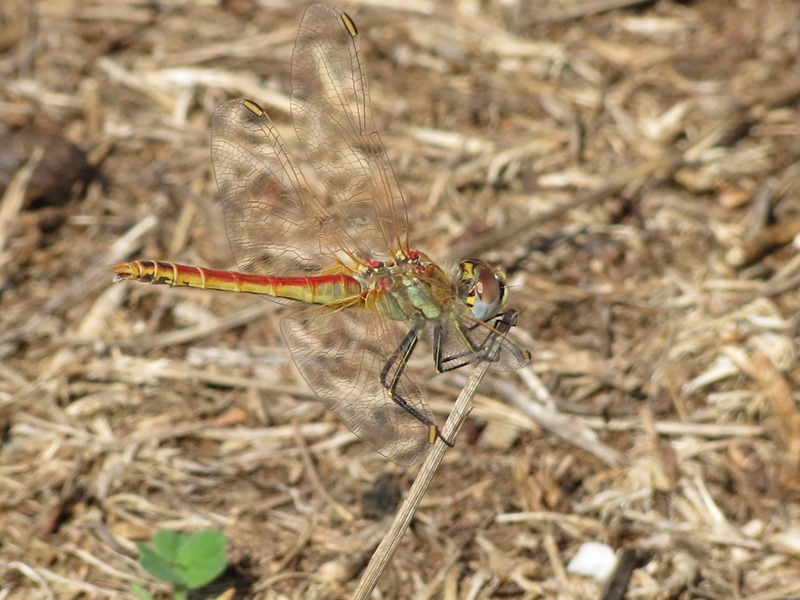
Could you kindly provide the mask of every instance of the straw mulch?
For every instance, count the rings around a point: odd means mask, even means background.
[[[474,254],[506,268],[521,321],[513,334],[534,352],[530,369],[485,379],[471,415],[376,592],[375,598],[599,598],[605,582],[566,570],[581,543],[604,542],[623,559],[607,598],[784,598],[800,596],[800,434],[798,346],[800,195],[800,4],[793,0],[723,2],[358,0],[341,4],[359,25],[377,122],[406,195],[415,245],[447,263]],[[137,567],[135,545],[161,528],[225,530],[231,565],[205,598],[235,587],[236,598],[347,598],[415,471],[390,464],[361,443],[309,392],[280,341],[281,307],[254,297],[111,282],[111,263],[149,257],[233,269],[209,157],[209,116],[228,97],[252,97],[268,109],[293,151],[298,150],[288,114],[291,52],[303,9],[292,2],[5,1],[0,7],[2,205],[0,213],[0,598],[125,598],[130,582],[145,582],[158,597],[168,596]],[[420,351],[411,363],[441,424],[468,372],[435,375],[428,355]]]

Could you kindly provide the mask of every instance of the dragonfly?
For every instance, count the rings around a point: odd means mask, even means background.
[[[332,6],[316,4],[304,12],[292,57],[291,117],[298,141],[327,194],[315,194],[265,110],[251,99],[231,100],[214,110],[211,127],[211,158],[222,201],[227,234],[239,271],[226,271],[153,260],[138,260],[114,265],[115,280],[258,294],[280,303],[306,306],[282,318],[281,331],[294,362],[312,390],[359,438],[385,457],[403,466],[418,462],[437,438],[452,446],[442,435],[421,389],[406,367],[420,339],[429,340],[437,373],[488,360],[496,370],[517,370],[530,362],[530,353],[495,326],[508,312],[509,289],[503,272],[478,259],[466,259],[447,271],[410,245],[406,202],[375,126],[356,24],[347,14]]]

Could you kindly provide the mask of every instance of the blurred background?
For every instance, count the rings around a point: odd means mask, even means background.
[[[475,254],[506,270],[520,317],[514,337],[533,351],[531,368],[485,378],[474,409],[376,592],[376,598],[782,598],[799,595],[800,439],[798,344],[800,198],[800,4],[791,0],[673,1],[374,0],[337,3],[358,25],[376,121],[407,200],[412,243],[446,265]],[[386,461],[354,437],[309,391],[280,340],[281,307],[260,298],[112,282],[111,264],[143,257],[234,269],[209,156],[209,119],[215,107],[230,98],[249,97],[267,109],[293,154],[304,163],[289,117],[292,50],[305,3],[254,0],[196,1],[4,0],[0,7],[0,318],[0,595],[4,598],[122,598],[133,581],[163,595],[137,565],[135,541],[149,540],[158,528],[224,530],[231,564],[208,597],[234,587],[236,598],[347,598],[415,472]],[[470,370],[434,375],[429,355],[419,351],[411,365],[441,425]],[[622,557],[613,585],[569,566],[585,542],[600,542]]]

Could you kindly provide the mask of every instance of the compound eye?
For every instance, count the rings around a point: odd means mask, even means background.
[[[486,321],[500,313],[507,304],[509,293],[503,272],[499,270],[493,271],[487,263],[479,259],[473,258],[464,260],[459,264],[456,279],[458,283],[460,296],[466,304],[467,314],[474,318]]]
[[[474,289],[474,301],[471,312],[473,317],[485,321],[491,318],[497,314],[505,303],[505,285],[490,269],[481,269],[475,280]]]

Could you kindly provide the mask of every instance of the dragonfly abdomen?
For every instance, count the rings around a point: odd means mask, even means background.
[[[168,285],[172,287],[187,287],[256,294],[299,301],[311,304],[328,304],[349,299],[357,299],[361,292],[361,285],[356,279],[345,274],[335,274],[315,276],[281,276],[261,275],[213,269],[160,261],[142,260],[117,264],[112,267],[116,273],[115,282],[129,279],[159,285]]]

